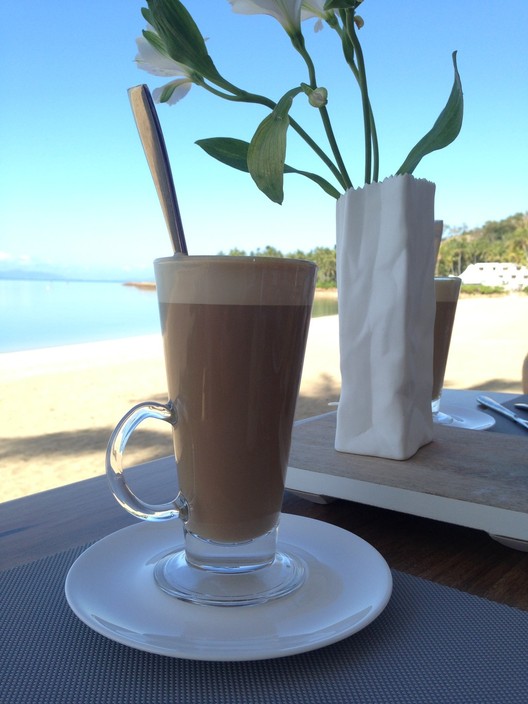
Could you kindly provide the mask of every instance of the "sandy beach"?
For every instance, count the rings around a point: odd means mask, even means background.
[[[135,403],[146,399],[166,400],[164,363],[160,336],[146,337],[25,352],[0,354],[0,453],[2,480],[0,487],[0,502],[104,473],[104,454],[109,436],[116,422]],[[501,297],[467,297],[459,301],[445,381],[445,387],[481,389],[521,393],[521,366],[528,349],[528,295],[512,295]],[[298,419],[328,411],[328,403],[338,399],[340,386],[337,315],[313,319],[311,326],[297,411]],[[127,463],[131,464],[170,454],[172,450],[169,426],[153,422],[145,425],[127,454]]]

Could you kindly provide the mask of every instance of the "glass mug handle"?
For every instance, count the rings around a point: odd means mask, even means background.
[[[173,427],[177,422],[177,415],[172,403],[163,404],[152,401],[147,401],[139,404],[130,409],[116,426],[110,438],[106,453],[106,473],[113,494],[120,505],[133,515],[143,520],[158,521],[181,517],[183,520],[186,505],[180,493],[171,503],[156,505],[145,503],[133,493],[127,484],[123,472],[123,456],[127,443],[135,429],[143,422],[148,419],[157,419],[168,423]]]

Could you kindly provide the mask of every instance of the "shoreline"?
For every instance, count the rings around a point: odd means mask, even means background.
[[[528,298],[528,294],[518,290],[507,290],[490,293],[471,292],[461,290],[459,299],[472,299],[476,298],[481,299],[493,299],[509,297],[524,297]],[[323,298],[338,298],[338,291],[337,287],[327,288],[318,288],[315,289],[316,296]],[[146,290],[156,290],[156,282],[136,282],[132,281],[121,284],[127,287],[133,287]]]
[[[129,287],[133,287],[141,289],[152,290],[156,290],[156,282],[137,282],[131,281],[129,282],[124,282],[123,285]],[[316,288],[314,292],[318,295],[325,294],[327,293],[333,296],[337,297],[337,288]]]
[[[87,354],[93,351],[97,354],[98,346],[107,344],[116,345],[129,343],[134,340],[155,340],[159,335],[158,331],[150,333],[139,333],[116,338],[110,337],[92,341],[74,342],[57,345],[48,345],[17,350],[0,351],[0,379],[3,365],[18,367],[23,366],[25,357],[28,364],[32,365],[32,356],[39,357],[44,361],[51,358],[55,352],[60,357],[67,357],[69,351],[80,353],[85,350]],[[475,294],[461,293],[458,301],[482,301],[486,300],[495,301],[509,299],[518,299],[528,301],[528,295],[521,292],[507,292],[496,294]],[[317,288],[315,294],[320,299],[338,300],[338,292],[336,288],[327,289],[323,288]],[[141,288],[155,288],[155,284],[148,282],[127,282],[121,285]],[[16,356],[20,356],[20,363],[14,363]],[[320,317],[328,317],[324,315]]]
[[[21,378],[49,373],[61,370],[83,369],[87,366],[102,367],[112,363],[119,363],[125,354],[128,360],[137,360],[149,358],[155,350],[159,349],[159,353],[163,355],[161,333],[156,334],[132,336],[124,338],[116,338],[91,342],[46,347],[10,352],[0,352],[0,382],[6,382],[17,378]]]
[[[15,352],[0,353],[0,378],[3,387],[0,399],[0,457],[3,481],[0,485],[0,502],[103,474],[107,441],[116,423],[134,404],[150,399],[163,402],[167,400],[162,336],[157,334]],[[470,388],[521,394],[521,368],[528,349],[528,296],[521,295],[486,299],[471,296],[460,300],[457,309],[444,386],[448,388]],[[312,318],[296,414],[297,419],[332,411],[328,404],[339,400],[340,378],[337,315]],[[127,451],[126,466],[173,454],[170,429],[146,423],[138,444]]]

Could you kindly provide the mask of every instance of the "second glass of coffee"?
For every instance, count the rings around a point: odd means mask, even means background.
[[[452,333],[454,324],[457,305],[462,280],[458,277],[435,277],[435,287],[436,309],[434,331],[433,372],[432,409],[434,422],[444,424],[454,422],[450,415],[440,412],[440,404]]]

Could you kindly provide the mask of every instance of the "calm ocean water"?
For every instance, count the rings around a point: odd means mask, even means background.
[[[120,283],[0,280],[0,353],[122,338],[143,335],[158,334],[160,330],[156,295],[154,291],[124,285]],[[338,310],[335,301],[322,298],[314,306],[314,316],[335,314]]]
[[[0,280],[0,352],[6,352],[98,341],[158,333],[160,329],[156,295],[152,290],[145,290],[116,283],[95,282],[32,281]]]

